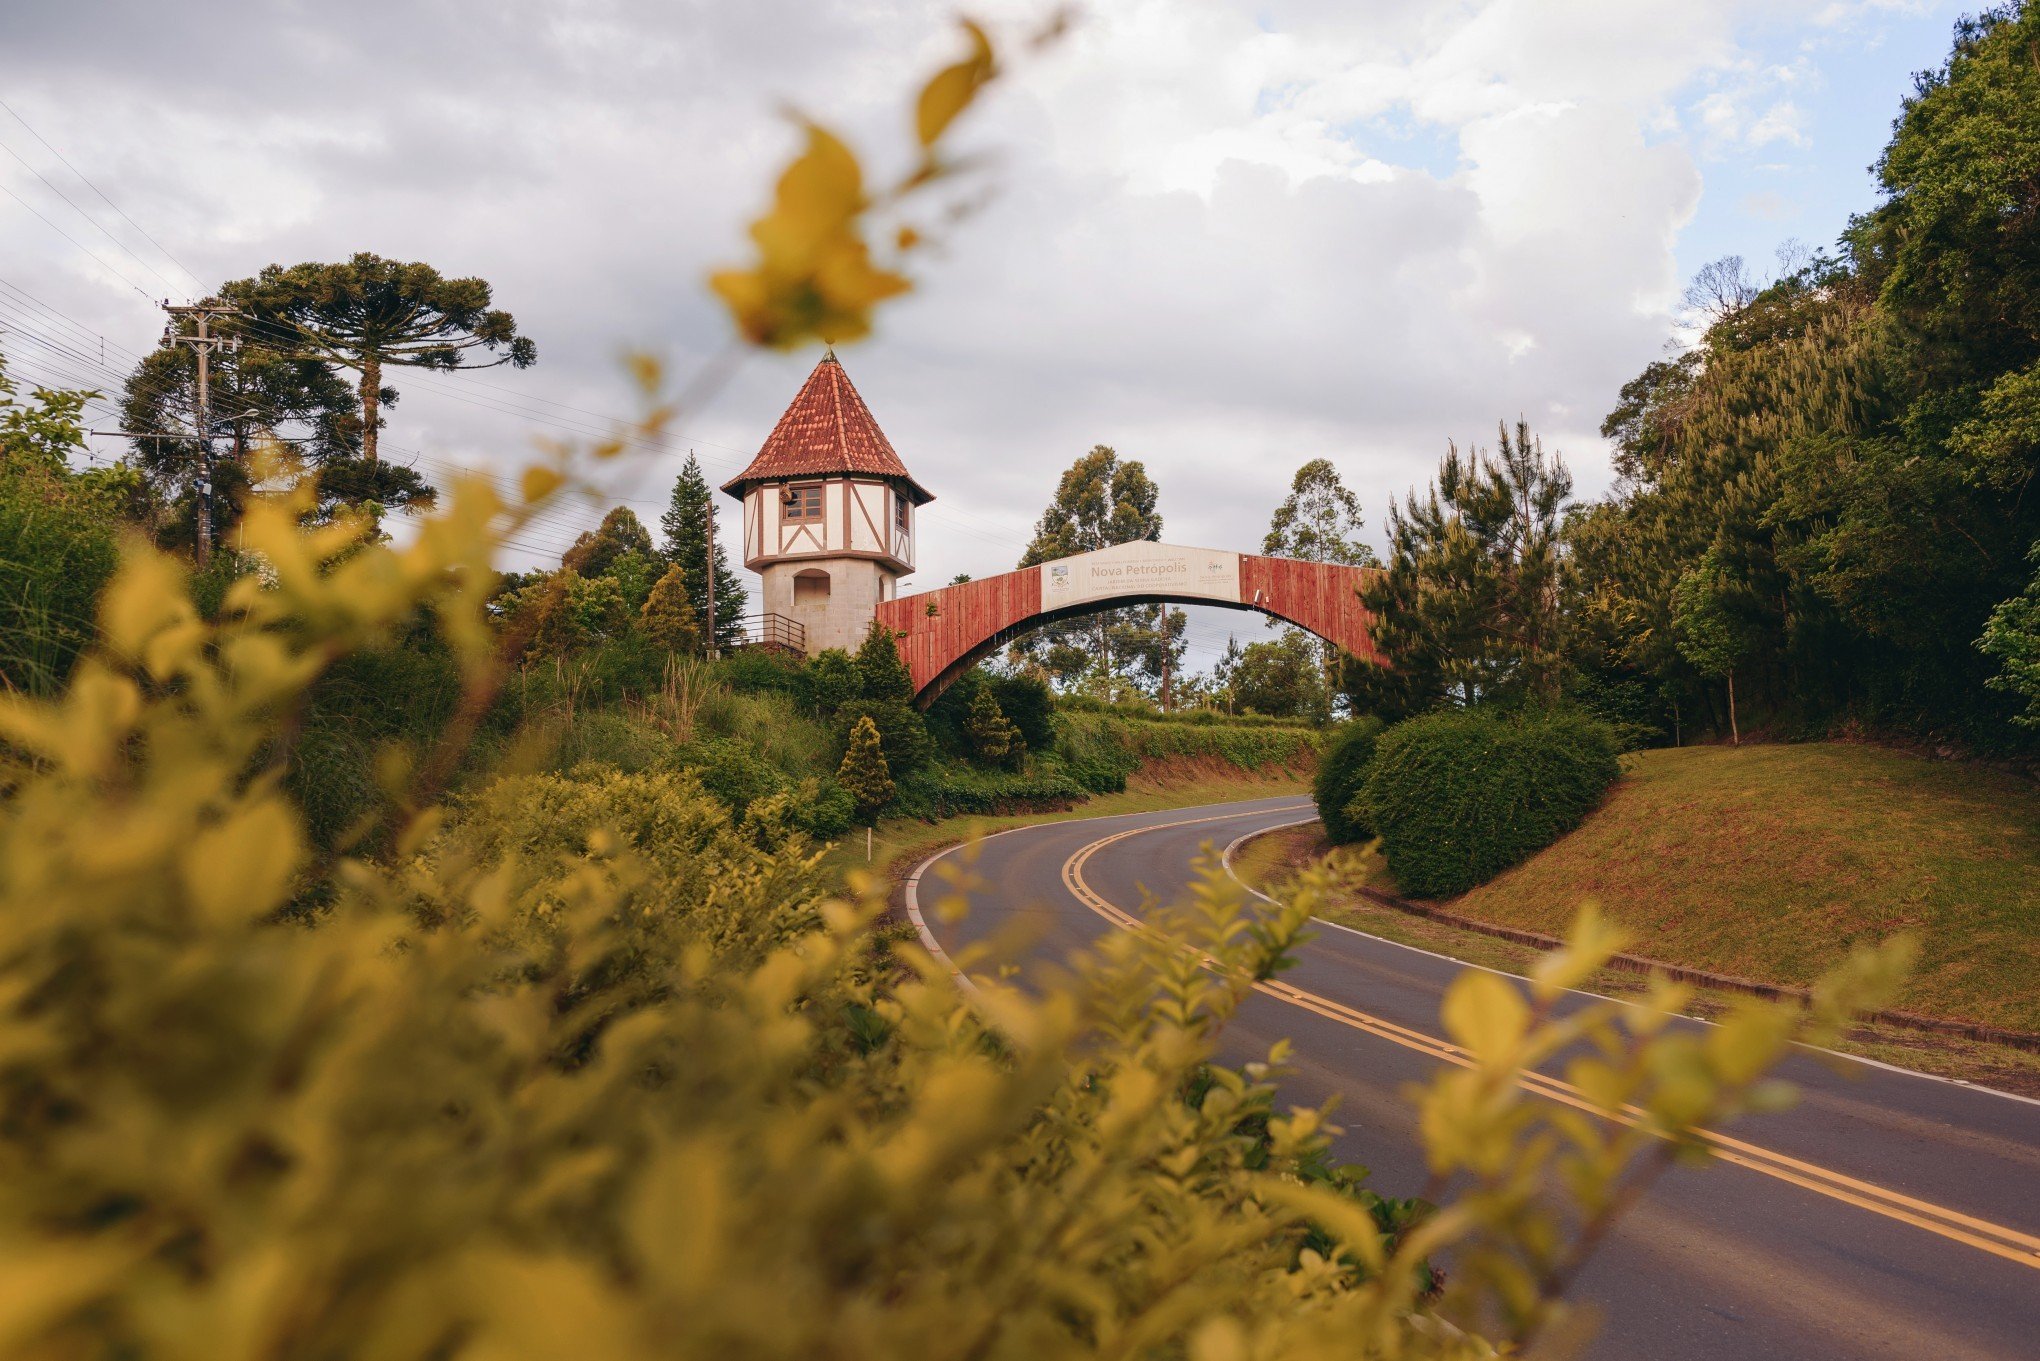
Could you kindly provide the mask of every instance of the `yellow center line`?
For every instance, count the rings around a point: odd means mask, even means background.
[[[1781,1180],[2035,1269],[2040,1269],[2040,1237],[1901,1193],[1716,1132],[1696,1132],[1723,1161]],[[1275,979],[1254,984],[1255,991],[1441,1061],[1472,1069],[1478,1064],[1468,1051],[1447,1040],[1417,1031]],[[1119,832],[1079,848],[1062,865],[1062,880],[1078,901],[1120,928],[1143,932],[1150,929],[1144,921],[1100,896],[1083,877],[1082,868],[1097,851],[1135,835],[1239,818],[1241,814],[1231,813],[1140,827]],[[1633,1105],[1614,1110],[1592,1100],[1577,1086],[1542,1073],[1530,1071],[1519,1074],[1519,1083],[1529,1092],[1632,1127],[1642,1123],[1645,1113]]]

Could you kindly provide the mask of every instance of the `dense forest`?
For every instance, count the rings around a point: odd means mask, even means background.
[[[1451,451],[1429,493],[1389,509],[1390,570],[1370,594],[1398,671],[1348,670],[1353,707],[1394,716],[1452,702],[1574,699],[1662,741],[1762,727],[1779,736],[1815,735],[1848,727],[1955,742],[1973,752],[2031,752],[2040,708],[2040,298],[2040,7],[2010,6],[1961,22],[1946,66],[1918,76],[1875,169],[1881,200],[1854,218],[1833,252],[1797,261],[1766,283],[1733,258],[1708,266],[1689,295],[1698,334],[1625,384],[1606,423],[1620,481],[1601,501],[1575,504],[1565,469],[1525,428],[1505,429],[1495,450]]]

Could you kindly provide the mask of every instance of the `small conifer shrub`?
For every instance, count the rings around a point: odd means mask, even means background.
[[[654,645],[673,653],[692,654],[699,652],[702,644],[701,631],[687,593],[685,574],[678,565],[668,569],[651,588],[640,615],[640,628]]]
[[[895,788],[881,744],[878,728],[869,716],[860,717],[851,732],[849,747],[838,771],[838,781],[854,801],[860,819],[868,824],[875,820],[879,811],[894,798]]]

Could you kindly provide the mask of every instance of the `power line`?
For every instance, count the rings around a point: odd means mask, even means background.
[[[53,230],[143,297],[154,303],[148,292],[52,221],[7,185],[0,183],[0,188]]]
[[[4,150],[68,205],[81,217],[133,260],[151,273],[168,288],[176,290],[178,286],[135,252],[103,225],[85,211],[56,185],[4,141],[0,141],[0,150]]]
[[[134,228],[167,259],[195,283],[203,287],[203,282],[197,274],[186,266],[113,200],[30,124],[20,113],[0,100],[0,110],[4,110],[109,206]]]

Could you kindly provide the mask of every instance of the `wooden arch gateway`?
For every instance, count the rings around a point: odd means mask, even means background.
[[[913,681],[916,704],[925,709],[959,674],[1014,638],[1048,623],[1131,604],[1152,603],[1210,604],[1259,611],[1296,625],[1367,661],[1381,661],[1371,638],[1372,616],[1360,602],[1359,589],[1377,570],[1142,541],[1110,547],[995,576],[879,602],[876,618],[893,633]]]

